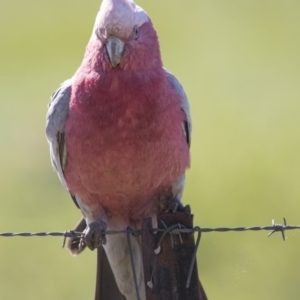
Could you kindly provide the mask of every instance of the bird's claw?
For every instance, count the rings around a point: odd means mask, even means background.
[[[168,199],[167,203],[166,208],[167,211],[176,212],[181,212],[186,213],[189,217],[191,214],[191,209],[190,205],[183,206],[183,205],[179,199],[175,197],[176,198],[172,198]]]
[[[90,250],[94,250],[94,249],[106,244],[106,239],[105,232],[107,228],[107,224],[106,223],[101,221],[102,222],[93,222],[89,224],[88,225],[84,231],[80,243],[80,248],[87,246]]]
[[[178,209],[180,205],[180,202],[178,198],[170,198],[172,199],[168,199],[167,203],[166,208],[167,211],[176,212]]]
[[[187,206],[182,206],[180,211],[184,213],[185,213],[190,216],[191,214],[191,209],[190,205],[185,205]]]

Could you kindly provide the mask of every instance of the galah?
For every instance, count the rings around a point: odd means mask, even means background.
[[[61,181],[68,190],[85,218],[79,225],[84,231],[84,237],[78,250],[76,242],[68,246],[75,255],[86,246],[92,250],[103,246],[111,269],[120,292],[127,300],[136,299],[136,295],[127,242],[125,234],[105,235],[105,230],[124,230],[129,226],[133,228],[140,228],[142,220],[151,216],[155,225],[158,213],[171,209],[183,208],[181,201],[184,186],[185,172],[190,165],[189,149],[191,132],[191,120],[188,101],[185,92],[175,76],[163,68],[157,34],[147,13],[131,0],[103,0],[81,65],[73,77],[63,83],[52,96],[47,115],[46,133],[49,144],[52,163]],[[132,238],[132,249],[136,269],[138,292],[141,299],[145,299],[145,288],[143,274],[140,239]]]

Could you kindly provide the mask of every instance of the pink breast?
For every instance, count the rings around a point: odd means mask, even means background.
[[[96,86],[85,80],[80,80],[74,85],[69,116],[65,128],[67,148],[67,163],[65,174],[69,189],[75,194],[80,195],[87,204],[101,203],[110,213],[135,213],[134,211],[145,210],[147,206],[151,206],[151,200],[168,187],[182,174],[189,165],[189,152],[182,128],[184,115],[180,107],[180,101],[174,93],[165,89],[161,79],[147,91],[139,85],[134,88],[130,82],[119,78],[118,83],[112,79],[110,83],[103,87],[100,78]]]

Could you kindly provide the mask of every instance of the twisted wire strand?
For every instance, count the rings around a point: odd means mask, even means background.
[[[300,229],[300,225],[289,225],[273,224],[275,225],[263,226],[241,227],[218,227],[216,228],[195,226],[194,228],[177,228],[176,230],[182,233],[193,233],[197,231],[202,233],[217,232],[221,233],[228,232],[260,231],[271,231],[270,234],[274,232],[280,231],[280,232],[288,230],[295,230]],[[32,237],[36,236],[41,237],[51,236],[58,237],[67,237],[71,238],[76,237],[81,237],[83,232],[78,232],[71,230],[66,231],[58,232],[59,231],[49,232],[0,232],[0,237]],[[105,232],[106,235],[118,234],[122,233],[126,234],[128,230],[116,231],[110,231]],[[139,235],[140,231],[139,229],[130,229],[131,233],[135,235]],[[168,229],[153,229],[154,232],[162,232],[169,231]]]
[[[189,288],[193,269],[195,263],[197,250],[198,250],[202,233],[215,232],[223,233],[226,232],[230,232],[261,231],[266,230],[270,231],[268,235],[269,236],[276,232],[281,232],[283,240],[285,240],[285,230],[293,230],[300,229],[300,225],[287,225],[286,219],[283,218],[284,224],[276,224],[274,220],[272,220],[272,225],[270,226],[235,227],[226,227],[208,228],[210,227],[203,228],[196,226],[192,228],[187,228],[183,225],[178,223],[168,227],[164,224],[164,229],[153,229],[153,232],[163,232],[163,233],[158,242],[155,249],[153,249],[156,255],[159,255],[161,248],[161,243],[167,234],[171,234],[172,249],[173,247],[173,234],[179,235],[180,240],[182,243],[181,233],[193,234],[198,233],[189,269],[186,283],[186,287]],[[56,232],[58,231],[48,232],[0,232],[0,237],[32,237],[36,236],[41,237],[51,236],[58,237],[64,237],[63,244],[63,248],[67,238],[83,237],[83,232],[81,232],[70,230],[62,232]],[[140,300],[137,278],[136,277],[135,263],[133,257],[133,252],[131,242],[131,235],[136,237],[140,235],[141,231],[140,229],[133,229],[128,227],[126,230],[116,231],[109,230],[105,232],[106,235],[110,235],[123,233],[127,235],[127,242],[129,250],[132,269],[136,293],[137,300]],[[147,284],[151,287],[153,285],[151,277]]]

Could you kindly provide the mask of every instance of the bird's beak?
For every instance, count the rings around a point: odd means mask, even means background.
[[[122,55],[123,54],[125,45],[124,42],[115,36],[110,36],[107,40],[106,44],[105,44],[110,61],[112,66],[115,67],[120,63]]]

